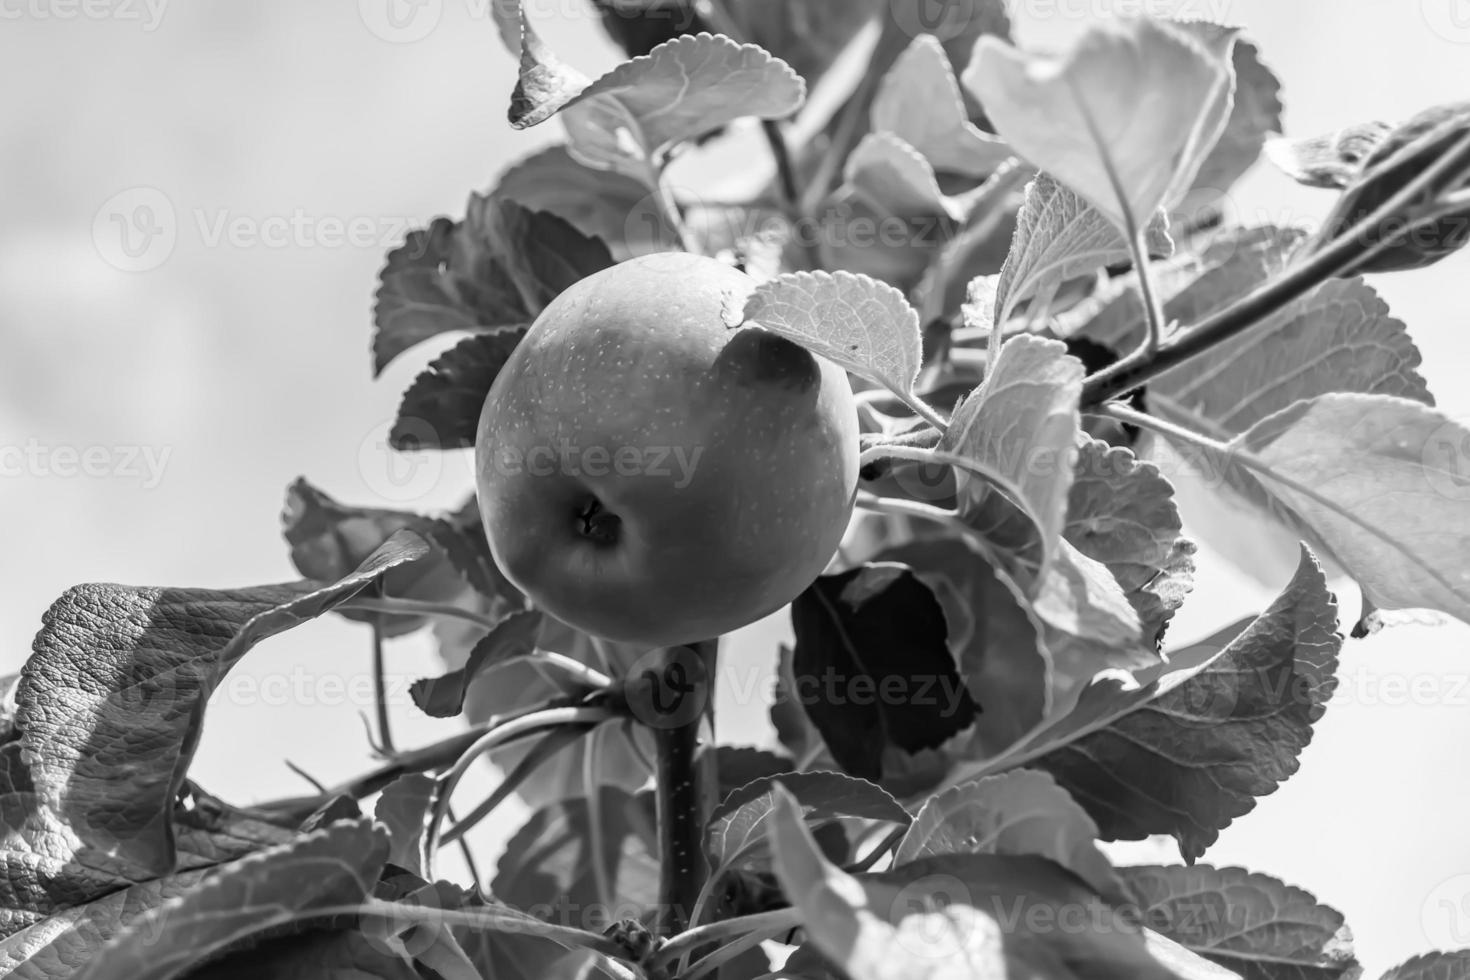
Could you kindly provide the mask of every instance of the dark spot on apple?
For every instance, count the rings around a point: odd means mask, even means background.
[[[820,369],[814,357],[802,347],[775,334],[760,329],[745,329],[733,336],[718,356],[714,368],[716,374],[742,386],[774,386],[801,391],[814,389],[820,381]]]
[[[606,510],[598,498],[590,497],[578,511],[578,533],[600,546],[609,546],[617,543],[621,521],[617,515]]]

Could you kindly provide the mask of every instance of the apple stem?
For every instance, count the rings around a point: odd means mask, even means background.
[[[655,744],[655,789],[660,865],[657,934],[667,938],[685,931],[709,870],[703,852],[703,833],[708,807],[710,772],[700,762],[701,730],[712,710],[714,680],[718,643],[716,638],[687,646],[704,662],[704,680],[681,694],[705,699],[702,709],[685,722],[675,725],[650,724]],[[667,649],[665,665],[672,670],[679,647]],[[677,715],[681,701],[669,712]]]

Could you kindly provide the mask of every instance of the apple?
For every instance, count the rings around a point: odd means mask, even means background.
[[[837,549],[851,516],[858,473],[858,419],[849,381],[843,369],[772,333],[753,327],[730,329],[721,317],[727,295],[745,296],[756,284],[747,274],[711,258],[671,251],[634,258],[578,281],[549,304],[517,346],[490,389],[479,421],[476,444],[477,497],[493,556],[508,578],[541,608],[583,632],[618,641],[666,647],[713,638],[762,618],[790,602],[823,571]]]

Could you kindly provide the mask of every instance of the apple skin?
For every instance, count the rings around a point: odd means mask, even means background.
[[[477,497],[493,556],[510,580],[545,611],[580,630],[610,640],[666,647],[713,638],[762,618],[790,602],[825,569],[841,540],[852,513],[858,470],[858,420],[848,377],[839,367],[774,334],[755,328],[730,329],[721,318],[725,294],[745,295],[756,283],[746,274],[710,258],[669,251],[632,259],[576,282],[546,307],[500,371],[484,404],[476,439]]]

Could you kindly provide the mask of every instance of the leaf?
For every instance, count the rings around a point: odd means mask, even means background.
[[[1138,460],[1130,450],[1093,439],[1083,440],[1068,501],[1064,537],[1082,554],[1107,566],[1139,615],[1144,639],[1158,642],[1168,621],[1192,585],[1193,545],[1181,537],[1182,524],[1173,489],[1154,464]]]
[[[409,959],[390,954],[383,942],[375,941],[361,931],[322,931],[270,940],[258,946],[188,973],[188,980],[258,980],[264,976],[274,980],[420,980]]]
[[[1470,429],[1417,402],[1380,395],[1334,394],[1298,403],[1265,419],[1228,445],[1232,453],[1248,453],[1269,470],[1254,473],[1269,492],[1330,549],[1331,554],[1360,583],[1366,598],[1378,609],[1432,608],[1470,622],[1470,575],[1466,574],[1465,557],[1470,551],[1470,524],[1467,520],[1466,447],[1470,445]]]
[[[891,745],[910,753],[936,748],[971,724],[978,710],[957,672],[946,641],[944,614],[932,592],[903,565],[870,564],[838,574],[820,577],[791,604],[796,642],[793,663],[797,694],[839,766],[852,775],[877,781],[883,774],[883,751]]]
[[[786,63],[811,86],[822,77],[863,28],[884,6],[882,0],[730,0],[725,6],[731,19],[739,29],[738,36],[766,50]]]
[[[524,608],[526,601],[517,588],[509,582],[494,561],[483,525],[476,496],[471,494],[459,508],[429,525],[428,538],[443,551],[448,561],[479,596],[493,600],[488,611],[492,618],[498,618],[502,608],[507,611]]]
[[[281,517],[284,537],[289,545],[292,563],[303,576],[318,581],[334,581],[348,575],[397,532],[406,529],[429,541],[436,541],[436,521],[411,512],[388,509],[354,507],[341,504],[300,477],[288,487]],[[462,587],[463,580],[441,549],[435,548],[424,558],[387,571],[380,582],[382,595],[433,602],[449,601]],[[353,622],[378,623],[388,637],[404,635],[423,627],[428,619],[419,615],[393,615],[347,610],[339,614]]]
[[[984,34],[1006,39],[1011,36],[1010,7],[1002,0],[890,0],[886,28],[900,43],[924,34],[931,34],[940,40],[954,70],[961,71],[970,62],[977,42]]]
[[[962,203],[943,194],[933,167],[915,148],[890,133],[868,133],[845,160],[842,183],[818,205],[816,245],[823,265],[831,270],[871,276],[902,290],[918,283],[932,257],[952,235],[955,223],[964,217]]]
[[[592,823],[586,799],[569,799],[538,809],[506,845],[490,890],[499,900],[551,923],[599,932],[611,924],[614,910],[651,909],[657,901],[658,866],[654,808],[651,795],[636,797],[622,790],[606,786],[600,788],[599,824]],[[614,894],[600,896],[592,856],[594,834],[602,839],[603,873]]]
[[[1040,173],[1026,187],[1024,200],[1018,216],[1015,235],[998,283],[994,306],[995,323],[1007,324],[1022,301],[1031,299],[1033,309],[1047,310],[1056,292],[1068,281],[1094,274],[1100,269],[1132,259],[1127,240],[1105,215],[1046,173]],[[1167,259],[1175,246],[1167,231],[1167,221],[1161,213],[1156,213],[1144,229],[1149,256]]]
[[[314,910],[361,903],[369,894],[388,854],[387,834],[367,820],[355,823],[340,823],[243,859],[215,874],[207,882],[147,912],[99,951],[77,975],[77,980],[170,980],[210,954],[274,927],[295,926],[311,918]]]
[[[705,826],[705,848],[717,873],[734,868],[757,868],[763,856],[779,786],[799,804],[803,821],[814,827],[843,817],[906,824],[910,821],[909,814],[897,800],[873,783],[835,772],[790,772],[764,777],[733,790],[711,814]]]
[[[177,857],[171,812],[199,739],[206,700],[231,667],[257,642],[316,617],[352,597],[391,568],[422,558],[429,549],[418,535],[401,530],[351,574],[330,585],[308,582],[227,591],[86,585],[71,588],[46,613],[21,679],[17,724],[38,803],[59,814],[83,842],[114,859],[158,875],[173,869]]]
[[[1279,79],[1260,61],[1258,49],[1248,41],[1236,40],[1231,54],[1234,90],[1229,116],[1219,137],[1205,159],[1191,186],[1190,197],[1196,205],[1217,203],[1229,190],[1257,161],[1270,136],[1283,130]]]
[[[405,393],[389,438],[390,447],[401,451],[444,450],[473,448],[482,410],[491,386],[526,331],[519,330],[474,334],[439,356],[415,380]]]
[[[957,467],[956,479],[961,515],[970,525],[988,530],[1000,523],[997,547],[1012,553],[1029,574],[1017,580],[1028,592],[1057,551],[1075,460],[1080,425],[1079,402],[1084,372],[1080,361],[1068,355],[1064,343],[1019,335],[1005,344],[979,391],[958,405],[939,448],[972,461],[1010,481],[1022,496],[1019,501],[998,500],[996,492],[969,472]],[[1039,537],[1039,561],[1032,558],[1031,529],[1015,518],[1017,503],[1036,524],[1035,532]]]
[[[374,810],[374,819],[386,829],[389,839],[388,862],[420,876],[424,876],[421,842],[437,787],[435,780],[421,773],[409,773],[393,781],[380,794]]]
[[[1140,932],[1083,883],[1047,860],[1031,856],[968,854],[925,858],[881,874],[849,875],[824,860],[789,795],[778,794],[772,838],[777,880],[800,915],[808,938],[828,962],[853,980],[945,980],[949,978],[1063,977],[1084,976],[1098,980],[1163,980],[1174,975],[1151,957]],[[1056,928],[1065,912],[1069,927]]]
[[[1448,952],[1437,951],[1416,956],[1392,968],[1382,976],[1381,980],[1461,980],[1470,975],[1470,950],[1456,950]]]
[[[535,651],[537,637],[543,622],[543,613],[533,610],[515,612],[502,621],[473,647],[464,666],[435,678],[415,681],[409,691],[417,707],[432,717],[441,718],[455,717],[463,711],[466,692],[474,680],[497,666],[517,657],[527,656]]]
[[[917,316],[900,291],[870,278],[849,273],[801,272],[783,275],[757,286],[748,297],[731,297],[724,312],[725,323],[732,328],[747,325],[762,328],[794,342],[852,372],[902,395],[910,392],[921,364],[921,340]]]
[[[472,194],[462,222],[439,218],[425,231],[412,232],[404,246],[390,253],[381,274],[375,309],[374,374],[380,374],[399,354],[430,338],[452,330],[487,331],[518,330],[534,319],[555,296],[579,279],[614,264],[608,248],[600,239],[587,236],[565,220],[547,211],[534,211],[501,196]]]
[[[677,236],[646,185],[626,176],[589,167],[574,158],[564,143],[540,150],[511,165],[498,178],[495,195],[515,201],[533,211],[544,211],[557,215],[588,236],[604,241],[617,261],[656,251],[678,248]]]
[[[971,748],[981,758],[998,754],[1039,725],[1049,706],[1050,659],[1040,638],[1041,627],[1018,588],[960,538],[909,543],[880,553],[877,560],[905,563],[933,590],[942,607],[947,625],[947,638],[967,688],[979,706]]]
[[[1228,83],[1227,70],[1202,45],[1175,29],[1155,21],[1139,18],[1110,20],[1092,26],[1065,56],[1027,55],[995,37],[981,38],[963,81],[978,98],[999,134],[1023,157],[1087,200],[1121,230],[1147,221],[1158,208],[1170,206],[1191,185],[1226,120],[1218,102]]]
[[[1431,106],[1393,129],[1372,151],[1355,181],[1346,188],[1305,251],[1319,251],[1334,239],[1346,234],[1470,134],[1470,101]],[[1436,219],[1389,247],[1344,271],[1340,274],[1399,271],[1429,267],[1470,242],[1470,205]],[[1369,233],[1387,239],[1404,231],[1404,217],[1398,214]],[[1421,199],[1411,202],[1411,216],[1436,203]],[[1446,191],[1470,191],[1470,181],[1461,180]]]
[[[1318,903],[1313,895],[1270,877],[1240,868],[1140,866],[1121,869],[1145,921],[1181,945],[1237,973],[1244,980],[1351,980],[1362,973],[1352,951],[1352,936],[1339,912]]]
[[[1117,905],[1130,900],[1118,875],[1096,845],[1097,827],[1083,809],[1045,773],[1029,770],[1014,771],[961,784],[927,799],[895,851],[892,863],[896,868],[922,857],[950,854],[990,854],[1035,855],[1048,858],[1086,882],[1091,888]]]
[[[1380,121],[1370,121],[1342,128],[1329,133],[1307,138],[1295,139],[1280,137],[1266,141],[1265,156],[1285,174],[1305,186],[1320,188],[1345,188],[1357,177],[1370,154],[1391,132],[1392,126]]]
[[[621,64],[586,87],[564,105],[563,116],[573,155],[591,167],[618,172],[656,188],[661,154],[671,145],[719,128],[741,117],[780,119],[795,113],[805,98],[805,83],[788,65],[753,44],[739,44],[722,35],[701,34],[680,36],[655,48],[649,54]],[[539,115],[521,125],[542,121]]]
[[[1218,438],[1229,438],[1300,400],[1334,392],[1392,395],[1432,404],[1428,389],[1418,370],[1421,359],[1402,322],[1392,317],[1380,296],[1360,279],[1329,279],[1299,302],[1217,347],[1196,363],[1167,372],[1149,386],[1149,409],[1159,416]],[[1211,286],[1202,282],[1198,291],[1187,289],[1173,309],[1181,308]]]
[[[1171,656],[1171,662],[1190,666],[1171,675],[1164,669],[1136,676],[1131,690],[1110,680],[1084,691],[1073,717],[1064,718],[1017,751],[1053,776],[1096,820],[1103,839],[1140,839],[1151,834],[1172,834],[1187,861],[1196,860],[1228,824],[1254,807],[1256,797],[1270,793],[1296,770],[1298,753],[1306,746],[1336,684],[1333,676],[1341,643],[1334,600],[1317,563],[1304,549],[1297,576],[1272,606],[1222,649],[1213,643]]]
[[[589,79],[579,71],[563,62],[542,40],[529,21],[521,0],[515,0],[509,5],[491,0],[503,41],[511,53],[519,56],[519,71],[517,83],[513,91],[507,117],[513,128],[521,129],[538,124],[553,116],[589,84]],[[514,19],[519,19],[520,30],[516,38]],[[514,10],[515,18],[506,18],[506,9]]]
[[[881,81],[870,112],[874,131],[888,133],[914,147],[936,170],[975,178],[987,176],[1012,156],[1009,149],[1000,138],[982,131],[967,119],[965,104],[953,70],[940,41],[931,34],[919,34]]]

